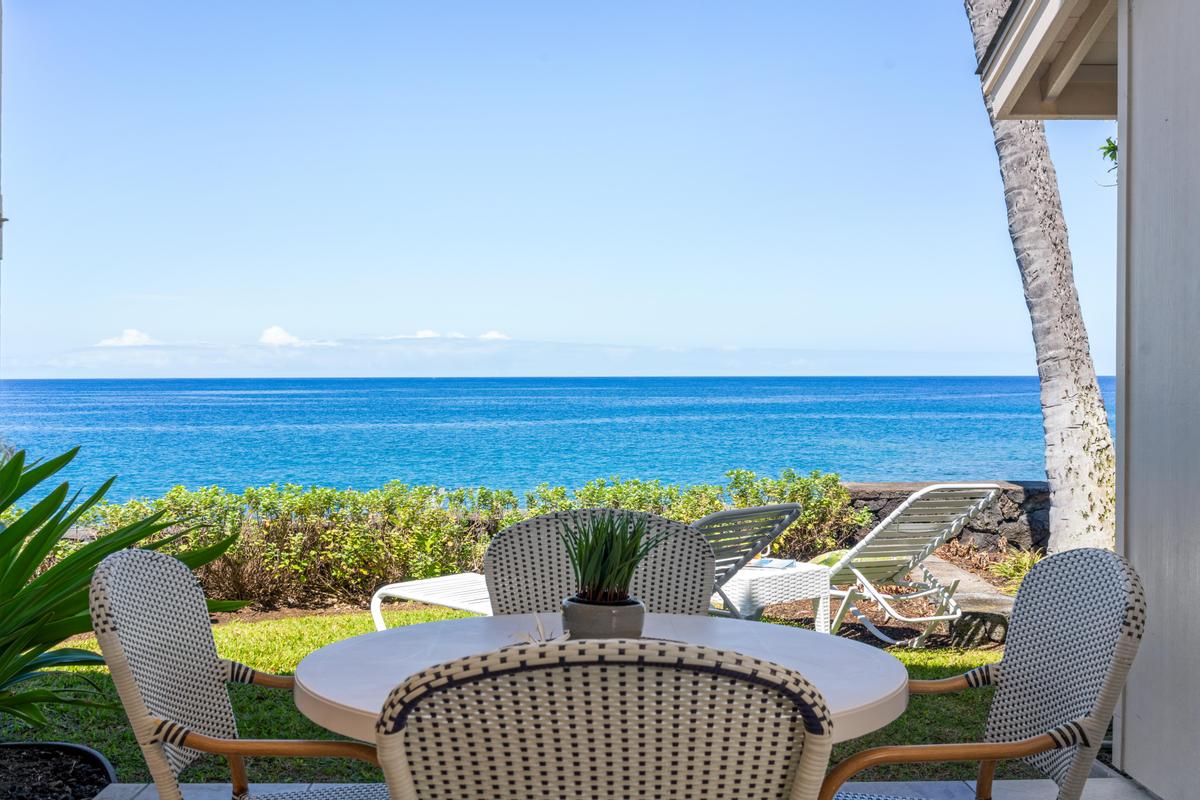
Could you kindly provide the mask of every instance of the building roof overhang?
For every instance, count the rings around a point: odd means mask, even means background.
[[[1117,41],[1116,0],[1013,0],[979,66],[984,91],[992,104],[994,116],[999,119],[1115,119],[1117,115]]]

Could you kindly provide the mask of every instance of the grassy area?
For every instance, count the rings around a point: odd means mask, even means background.
[[[213,628],[219,653],[264,671],[290,673],[307,653],[329,643],[373,630],[369,614],[361,613],[290,618],[254,622],[232,621]],[[78,670],[48,679],[59,685],[79,685],[82,680],[92,681],[115,706],[111,708],[70,708],[53,713],[51,725],[39,730],[0,727],[0,740],[81,741],[103,752],[115,765],[120,782],[146,782],[150,778],[107,674],[101,670]],[[882,744],[927,743],[977,740],[982,735],[990,697],[990,689],[953,695],[912,697],[906,714],[887,728],[834,749],[836,761],[858,750]],[[309,721],[294,708],[290,693],[239,685],[230,687],[242,737],[335,738]],[[341,782],[382,781],[382,776],[374,767],[356,762],[327,759],[254,759],[249,766],[253,782]],[[951,650],[895,651],[915,678],[943,678],[1000,658],[995,650]],[[970,765],[921,765],[880,768],[862,776],[864,780],[959,779],[974,777]],[[227,782],[228,774],[224,761],[206,756],[184,772],[183,779],[193,782]],[[390,626],[406,625],[467,615],[452,611],[411,608],[387,612]],[[1001,766],[1001,777],[1030,777],[1034,771],[1012,764]],[[94,641],[86,640],[80,645],[94,647]]]

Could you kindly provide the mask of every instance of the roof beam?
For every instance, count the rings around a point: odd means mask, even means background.
[[[1117,69],[1115,65],[1082,65],[1077,70],[1073,79],[1054,101],[1042,100],[1040,87],[1037,83],[1031,84],[1016,101],[1008,118],[1027,119],[1117,119]]]
[[[1116,11],[1116,0],[1093,0],[1085,9],[1064,42],[1056,58],[1050,65],[1041,82],[1042,99],[1047,102],[1055,102],[1066,88],[1073,75]]]
[[[983,90],[992,101],[994,115],[1001,119],[1010,117],[1014,106],[1030,87],[1034,87],[1041,99],[1040,85],[1035,74],[1062,31],[1069,21],[1082,15],[1084,9],[1088,4],[1087,0],[1012,0],[1018,5],[1006,26],[996,33],[1003,37],[983,73]]]

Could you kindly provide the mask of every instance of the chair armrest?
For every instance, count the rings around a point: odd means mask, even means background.
[[[960,675],[937,680],[909,680],[908,689],[910,695],[917,694],[941,694],[957,692],[970,688],[965,676]]]
[[[231,682],[256,685],[271,688],[290,689],[294,688],[294,677],[260,672],[246,665],[227,659],[222,659],[221,663],[224,670],[224,677],[227,682]]]
[[[991,762],[1019,758],[1077,745],[1089,744],[1085,717],[1059,726],[1041,735],[1011,742],[886,746],[865,750],[851,756],[838,764],[828,773],[820,791],[819,800],[832,800],[845,782],[858,773],[870,767],[886,764],[967,761]]]
[[[996,684],[998,676],[998,665],[988,664],[975,668],[961,675],[939,680],[909,680],[908,687],[910,694],[941,694],[960,691],[970,688],[978,688]]]
[[[364,743],[336,740],[235,739],[207,736],[167,720],[153,719],[155,730],[150,743],[166,743],[203,752],[227,756],[323,757],[340,757],[357,759],[379,765],[375,748]]]

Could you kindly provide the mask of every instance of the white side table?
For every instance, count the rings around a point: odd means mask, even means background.
[[[760,617],[764,609],[769,605],[808,599],[815,600],[815,630],[824,633],[829,633],[830,570],[826,567],[807,563],[798,563],[793,566],[781,569],[777,568],[746,566],[739,570],[720,589],[720,593],[713,596],[712,603],[714,611],[738,618],[752,619]]]

